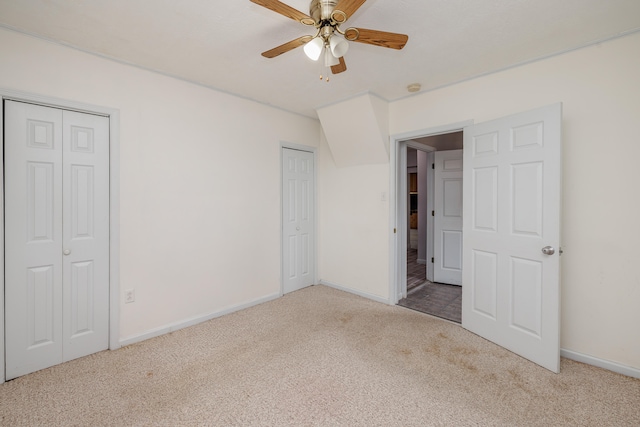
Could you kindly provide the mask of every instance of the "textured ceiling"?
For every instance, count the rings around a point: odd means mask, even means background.
[[[348,71],[332,77],[329,83],[319,81],[320,65],[307,59],[300,48],[273,59],[263,58],[259,53],[311,32],[308,27],[245,0],[0,0],[0,25],[214,88],[315,118],[315,109],[369,90],[387,100],[395,100],[409,95],[406,85],[421,82],[423,91],[604,40],[640,29],[640,0],[368,0],[343,27],[353,26],[407,34],[410,38],[405,48],[399,51],[352,42],[345,57]],[[284,0],[286,4],[308,14],[309,0]]]

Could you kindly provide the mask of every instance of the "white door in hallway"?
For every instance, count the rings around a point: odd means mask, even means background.
[[[315,272],[315,188],[314,153],[292,149],[282,148],[282,240],[283,252],[282,256],[283,292],[288,293],[312,285],[314,280]]]
[[[6,378],[10,379],[108,348],[109,298],[109,118],[13,101],[5,101],[5,300]]]
[[[434,220],[434,281],[440,283],[462,285],[462,250],[463,178],[463,150],[448,150],[434,152],[435,186],[434,195],[435,199]]]
[[[554,372],[560,372],[559,338],[560,298],[559,279],[561,145],[561,103],[543,108],[464,128],[464,191],[463,280],[462,325],[467,329],[512,351]]]

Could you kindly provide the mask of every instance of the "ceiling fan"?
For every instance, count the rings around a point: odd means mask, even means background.
[[[289,18],[316,29],[315,35],[306,35],[293,40],[262,53],[265,58],[273,58],[303,45],[305,53],[310,59],[317,61],[324,53],[324,61],[325,67],[330,67],[333,74],[343,73],[347,69],[344,56],[349,46],[348,41],[361,43],[401,50],[409,40],[407,35],[360,28],[350,27],[343,31],[340,27],[362,6],[366,0],[311,0],[309,16],[277,0],[249,0],[252,2],[276,12]]]

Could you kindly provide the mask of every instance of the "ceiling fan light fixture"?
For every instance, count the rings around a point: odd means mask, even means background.
[[[323,51],[324,45],[324,40],[320,37],[316,37],[305,44],[303,49],[307,57],[314,61],[317,61]]]
[[[339,59],[332,54],[331,50],[327,47],[325,50],[325,66],[327,67],[331,67],[339,64]]]
[[[330,47],[332,55],[336,58],[339,58],[343,56],[347,53],[349,47],[349,43],[343,38],[339,37],[334,34],[330,39]]]

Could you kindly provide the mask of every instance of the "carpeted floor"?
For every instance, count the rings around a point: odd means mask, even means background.
[[[173,426],[557,426],[640,426],[640,380],[564,359],[561,374],[555,375],[450,323],[405,308],[381,304],[323,286],[314,286],[288,295],[277,300],[115,351],[103,352],[31,374],[0,385],[0,426],[101,426],[133,426],[150,425]]]

